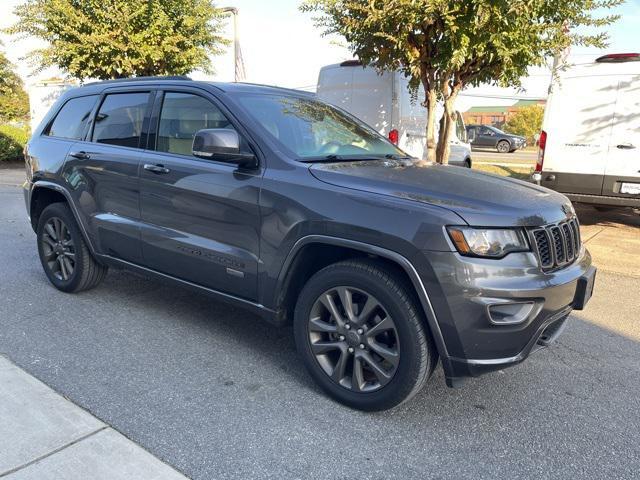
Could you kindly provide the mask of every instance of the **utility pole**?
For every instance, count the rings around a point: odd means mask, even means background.
[[[240,47],[238,23],[238,17],[239,13],[237,7],[224,7],[220,10],[225,13],[231,13],[233,16],[233,23],[234,37],[233,41],[234,61],[234,81],[237,82],[245,81],[245,68]]]

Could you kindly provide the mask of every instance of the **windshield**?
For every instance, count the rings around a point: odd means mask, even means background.
[[[237,96],[240,103],[257,122],[292,155],[302,160],[347,158],[352,159],[378,158],[388,156],[406,157],[406,154],[372,129],[356,119],[329,105],[313,99],[282,95],[246,94]]]

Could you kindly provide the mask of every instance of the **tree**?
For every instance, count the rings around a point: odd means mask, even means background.
[[[19,22],[5,30],[10,34],[16,34],[22,37],[32,36],[45,41],[48,45],[29,54],[37,72],[49,66],[57,66],[71,76],[81,80],[88,78],[108,79],[132,76],[163,75],[182,75],[197,69],[211,72],[210,55],[220,54],[229,41],[220,36],[222,11],[213,6],[209,0],[27,0],[13,11]]]
[[[4,122],[15,121],[27,122],[29,115],[29,100],[22,81],[20,77],[14,72],[14,68],[5,55],[4,52],[0,51],[0,121]]]
[[[503,128],[507,132],[526,137],[528,143],[532,145],[535,144],[534,136],[541,131],[544,112],[544,107],[540,105],[535,104],[520,108],[509,117]]]
[[[345,37],[355,55],[365,64],[373,66],[380,70],[400,70],[407,77],[415,95],[421,84],[425,93],[422,103],[427,109],[426,146],[427,160],[447,163],[449,155],[449,137],[455,125],[454,103],[460,91],[467,86],[476,86],[485,83],[517,87],[530,66],[542,65],[550,57],[573,45],[604,47],[607,39],[606,33],[584,34],[577,27],[604,27],[618,19],[616,15],[594,16],[594,9],[608,9],[621,4],[622,0],[307,0],[300,6],[303,11],[316,13],[315,22],[327,34],[339,34]],[[444,103],[437,144],[435,138],[435,110],[438,100]]]

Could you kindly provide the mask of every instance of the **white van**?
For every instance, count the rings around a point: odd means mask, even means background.
[[[588,203],[600,206],[631,206],[640,207],[640,54],[610,54],[588,61],[574,64],[559,74],[557,81],[552,84],[545,111],[540,141],[539,157],[533,178],[542,185],[565,194],[573,201]]]
[[[424,158],[426,139],[426,109],[420,105],[425,93],[421,87],[418,93],[417,100],[412,103],[407,80],[401,72],[386,72],[381,75],[373,68],[364,66],[358,61],[347,61],[322,67],[319,74],[317,89],[317,95],[320,100],[342,108],[386,136],[404,151],[417,158]],[[466,139],[465,126],[461,114],[457,111],[457,122],[450,141],[451,152],[449,164],[471,167],[471,148]],[[440,105],[435,114],[438,121],[444,109]]]

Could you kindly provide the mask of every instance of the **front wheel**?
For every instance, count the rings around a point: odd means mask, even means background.
[[[410,287],[398,276],[389,273],[374,261],[355,260],[333,264],[316,273],[307,283],[299,296],[295,309],[294,328],[297,348],[307,369],[316,382],[332,397],[340,402],[357,409],[372,411],[393,408],[414,396],[422,387],[432,372],[437,359],[435,348],[425,325],[422,312],[410,292]]]
[[[45,273],[52,284],[58,289],[65,292],[78,292],[92,288],[99,284],[107,273],[107,267],[98,264],[91,254],[86,244],[72,213],[67,204],[63,203],[54,203],[45,208],[39,218],[37,230],[38,252]]]
[[[500,153],[507,153],[509,152],[511,148],[509,142],[505,140],[500,140],[502,141],[499,141],[496,147],[497,151]]]

